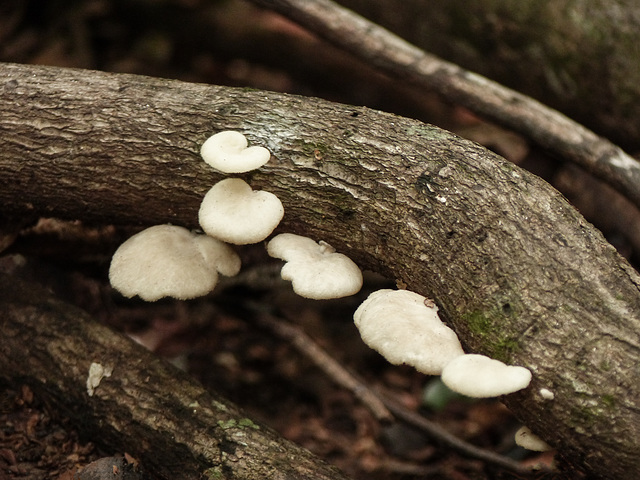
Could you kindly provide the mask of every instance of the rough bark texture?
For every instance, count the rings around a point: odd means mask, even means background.
[[[554,107],[627,148],[637,150],[640,146],[640,71],[635,60],[640,57],[640,11],[635,0],[552,0],[521,3],[507,0],[448,0],[426,4],[420,0],[386,0],[380,3],[363,0],[339,0],[341,4],[353,9],[428,51],[534,97]]]
[[[447,99],[519,133],[558,157],[575,162],[605,180],[640,206],[640,164],[615,145],[562,114],[516,91],[439,58],[420,49],[388,31],[330,0],[252,0],[255,4],[260,4],[286,15],[318,35],[363,59],[368,63],[403,80],[427,89],[433,89]]]
[[[48,399],[79,428],[103,444],[132,455],[160,478],[173,479],[308,479],[343,480],[347,478],[336,469],[319,460],[309,452],[283,439],[270,429],[251,420],[237,407],[206,391],[176,368],[151,353],[125,336],[114,332],[90,318],[85,312],[57,300],[36,286],[24,283],[3,273],[0,277],[1,334],[3,341],[0,350],[1,376],[25,382]],[[103,378],[90,397],[86,384],[92,362],[112,370],[111,375]]]
[[[256,188],[265,188],[281,197],[286,213],[280,228],[327,241],[356,260],[364,268],[371,268],[407,284],[408,288],[435,299],[445,320],[456,330],[467,352],[478,352],[532,369],[532,386],[505,399],[516,415],[575,464],[606,478],[631,478],[640,468],[640,419],[637,402],[640,397],[640,277],[552,187],[485,149],[432,126],[377,111],[292,96],[130,76],[5,64],[0,71],[0,200],[6,217],[35,214],[102,222],[151,224],[165,222],[194,226],[201,197],[220,176],[209,169],[196,155],[200,144],[211,134],[228,128],[244,131],[252,143],[267,146],[273,155],[269,165],[244,177]],[[553,391],[555,400],[545,400],[538,392],[542,387]]]

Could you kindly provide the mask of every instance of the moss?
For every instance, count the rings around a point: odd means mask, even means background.
[[[589,430],[595,425],[602,422],[608,422],[612,414],[611,410],[616,407],[616,399],[614,395],[606,394],[599,397],[599,402],[596,404],[583,405],[577,406],[571,409],[569,421],[569,425],[580,430],[580,429]]]
[[[245,428],[250,428],[255,430],[259,430],[260,428],[259,426],[254,423],[251,419],[247,418],[243,418],[238,421],[238,427]]]
[[[319,160],[327,156],[330,150],[329,146],[323,143],[317,142],[313,142],[297,141],[297,143],[304,154],[312,158]]]
[[[571,409],[569,420],[569,425],[574,428],[579,432],[583,430],[588,430],[598,423],[603,414],[602,409],[597,407],[583,406],[578,406]]]
[[[506,361],[510,359],[511,355],[519,350],[520,345],[516,339],[505,337],[500,339],[495,345],[495,350],[498,351],[503,359],[502,361]],[[501,357],[491,357],[498,359]]]
[[[205,478],[211,480],[220,480],[224,478],[224,475],[220,467],[213,467],[212,468],[206,469],[203,473],[203,478]]]
[[[212,407],[217,411],[222,412],[228,412],[228,410],[227,406],[222,403],[215,400],[214,399],[211,403]]]
[[[236,427],[238,422],[234,419],[230,419],[225,421],[221,420],[217,422],[217,425],[224,430],[225,430]]]
[[[603,406],[609,409],[614,408],[616,403],[614,395],[606,394],[601,397],[601,402]]]
[[[612,367],[611,363],[607,360],[603,360],[600,364],[600,369],[605,372],[609,372],[610,371]]]
[[[250,428],[256,430],[258,430],[260,427],[254,423],[251,419],[245,417],[237,420],[235,419],[221,420],[217,422],[217,425],[224,430],[235,428],[241,429]]]
[[[481,337],[485,337],[491,330],[493,326],[493,322],[486,316],[480,311],[473,311],[465,317],[466,324],[470,332],[474,335]]]
[[[470,334],[478,340],[489,357],[508,363],[512,355],[520,349],[519,342],[514,338],[504,333],[505,317],[510,318],[511,322],[521,309],[514,306],[514,302],[500,302],[499,305],[484,311],[476,310],[469,313],[463,317],[466,323],[467,328]]]

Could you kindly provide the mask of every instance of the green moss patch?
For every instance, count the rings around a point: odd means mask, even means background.
[[[463,316],[470,334],[477,339],[487,354],[492,358],[508,363],[514,353],[518,351],[520,347],[518,340],[504,333],[504,325],[507,321],[511,322],[520,309],[514,306],[514,302],[500,302],[498,306],[485,310],[475,310]]]
[[[235,428],[242,429],[249,428],[253,429],[258,430],[260,427],[254,423],[251,419],[247,418],[242,418],[237,420],[236,419],[222,420],[218,421],[217,425],[224,430]]]

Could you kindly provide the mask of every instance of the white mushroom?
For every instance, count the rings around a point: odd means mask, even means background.
[[[269,243],[267,249],[269,255],[287,261],[281,271],[282,278],[292,282],[293,290],[300,296],[313,299],[324,299],[339,298],[355,294],[360,290],[363,282],[362,273],[356,264],[346,256],[336,252],[331,246],[324,242],[317,243],[310,238],[288,233],[275,236]]]
[[[359,306],[354,315],[354,320],[364,342],[382,355],[393,364],[407,364],[426,374],[439,375],[444,367],[455,358],[465,355],[455,332],[442,322],[437,313],[437,307],[419,294],[404,290],[383,289],[373,293]]]
[[[466,354],[455,359],[445,366],[442,372],[442,381],[452,390],[467,396],[479,398],[495,397],[512,393],[527,387],[531,380],[531,373],[527,368],[519,366],[508,366],[502,362],[482,355],[474,354]]]
[[[284,209],[281,202],[274,194],[264,191],[253,191],[249,185],[241,179],[235,178],[230,178],[221,181],[214,185],[205,196],[199,209],[199,222],[203,230],[209,235],[225,242],[240,245],[258,243],[269,236],[284,216]]]
[[[515,443],[519,446],[528,450],[540,452],[548,451],[554,449],[550,445],[543,440],[532,432],[527,426],[523,426],[516,432],[515,437]]]
[[[540,396],[545,400],[552,400],[555,398],[555,394],[550,390],[545,388],[541,388],[539,391]]]
[[[182,299],[194,298],[211,292],[218,281],[218,273],[229,276],[237,274],[240,268],[240,259],[231,248],[218,240],[204,235],[198,235],[182,227],[169,225],[158,225],[146,229],[131,237],[119,247],[112,259],[109,272],[110,284],[126,297],[140,296],[143,300],[154,301],[167,296]]]
[[[92,362],[89,369],[89,374],[86,381],[87,392],[89,396],[93,396],[97,388],[100,384],[103,378],[111,376],[113,372],[113,368],[108,366],[106,367],[101,364],[94,362]]]
[[[203,143],[200,153],[205,162],[214,168],[224,173],[238,173],[247,172],[259,168],[268,162],[270,158],[270,153],[266,148],[258,146],[247,147],[248,143],[246,138],[242,133],[235,131],[222,131],[210,137]]]

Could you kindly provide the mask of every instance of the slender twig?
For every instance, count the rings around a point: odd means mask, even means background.
[[[302,354],[328,375],[333,381],[349,390],[372,411],[378,420],[391,420],[394,416],[401,420],[418,428],[441,443],[468,457],[474,458],[500,467],[506,470],[523,475],[528,475],[542,472],[541,468],[534,470],[506,457],[482,448],[473,445],[455,436],[442,427],[420,415],[407,409],[395,401],[386,396],[377,394],[355,375],[346,369],[322,348],[299,327],[267,313],[260,312],[257,316],[257,321],[260,325],[289,342]]]
[[[266,314],[258,315],[257,322],[282,338],[290,342],[300,352],[313,361],[314,364],[327,374],[334,382],[353,393],[373,414],[379,421],[391,421],[393,416],[378,397],[362,382],[344,368],[299,328],[289,323]]]
[[[385,29],[330,0],[251,0],[256,4],[283,14],[322,38],[347,51],[390,75],[437,92],[445,98],[506,127],[520,133],[558,157],[574,162],[605,181],[640,207],[640,163],[617,146],[562,114],[529,97],[507,88],[497,83],[423,51]]]
[[[474,458],[496,465],[513,472],[521,474],[536,474],[542,472],[543,466],[534,470],[506,457],[485,449],[478,447],[463,440],[457,437],[439,425],[431,421],[419,414],[407,409],[397,402],[386,396],[381,396],[381,398],[387,408],[398,418],[409,424],[414,426],[453,449],[469,457]]]

